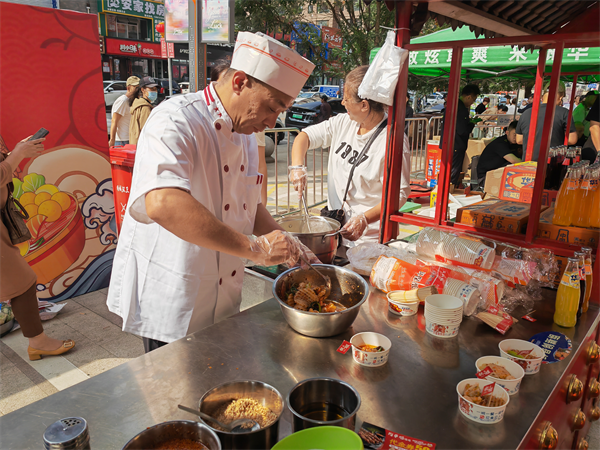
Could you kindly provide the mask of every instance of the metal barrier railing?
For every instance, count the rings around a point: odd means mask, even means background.
[[[428,134],[428,138],[426,139],[433,139],[435,135],[436,136],[440,136],[441,135],[442,127],[442,122],[443,116],[433,116],[429,119]]]
[[[406,121],[407,128],[406,129],[411,152],[411,174],[417,174],[425,171],[426,165],[428,126],[428,118],[408,118]]]
[[[291,135],[299,132],[299,128],[273,128],[264,130],[274,140],[275,148],[273,153],[274,163],[274,189],[268,179],[268,193],[274,193],[274,206],[270,201],[266,206],[270,213],[275,216],[289,215],[301,211],[298,202],[298,196],[288,180],[288,167],[291,163]],[[322,204],[327,200],[327,193],[325,180],[327,175],[327,163],[329,149],[317,148],[307,152],[305,163],[308,171],[307,186],[305,196],[309,209]],[[286,146],[282,149],[278,144],[286,141]]]

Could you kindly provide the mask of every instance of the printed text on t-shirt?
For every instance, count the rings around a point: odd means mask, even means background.
[[[341,142],[340,146],[338,148],[335,152],[335,154],[339,154],[345,160],[350,156],[347,162],[353,165],[355,163],[356,159],[359,155],[359,152],[352,149],[351,145],[350,145],[345,142]],[[356,166],[358,167],[368,159],[368,155],[363,155],[361,159]]]

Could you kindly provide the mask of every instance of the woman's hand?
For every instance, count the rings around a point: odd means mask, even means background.
[[[44,138],[28,141],[32,136],[29,136],[23,140],[18,143],[12,152],[15,156],[21,159],[30,158],[40,155],[44,149],[43,143],[46,139]]]
[[[301,198],[306,187],[307,181],[307,167],[303,165],[296,166],[288,166],[289,174],[289,181],[293,184],[294,188],[298,193]]]
[[[361,238],[365,233],[367,229],[368,223],[367,219],[365,214],[361,214],[352,217],[344,226],[341,231],[341,235],[346,239],[350,241],[355,241]]]

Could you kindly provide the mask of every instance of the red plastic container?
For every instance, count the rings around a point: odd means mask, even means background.
[[[112,167],[113,194],[115,205],[115,215],[118,233],[120,232],[126,209],[130,193],[133,169],[135,160],[136,145],[130,144],[120,147],[110,147],[110,160]]]

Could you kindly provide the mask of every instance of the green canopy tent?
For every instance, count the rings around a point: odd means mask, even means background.
[[[469,79],[480,79],[493,77],[514,78],[535,78],[537,64],[539,49],[526,50],[517,46],[498,46],[491,47],[465,48],[463,52],[462,71],[462,76]],[[452,50],[442,50],[410,51],[408,61],[410,74],[418,76],[437,77],[448,77],[450,72]],[[569,48],[564,50],[562,67],[561,71],[570,73],[595,72],[600,71],[600,47],[590,48]],[[453,30],[449,28],[424,36],[411,39],[411,44],[465,40],[473,40],[477,37],[468,27],[464,26]],[[600,81],[600,75],[588,75],[578,76],[578,82],[594,83]],[[547,56],[547,71],[550,71],[554,56],[554,50],[549,50]],[[376,48],[371,51],[370,59],[371,63],[380,48]],[[572,80],[570,75],[565,79]]]

